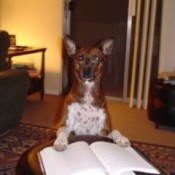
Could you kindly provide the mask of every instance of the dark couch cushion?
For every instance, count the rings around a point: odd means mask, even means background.
[[[6,130],[7,129],[17,125],[19,122],[22,116],[23,108],[27,94],[30,84],[29,76],[27,72],[23,70],[7,70],[5,71],[1,71],[0,74],[0,133]]]

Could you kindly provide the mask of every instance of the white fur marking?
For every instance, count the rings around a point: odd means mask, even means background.
[[[89,104],[85,104],[73,103],[72,104],[68,106],[68,117],[66,123],[66,127],[67,125],[68,132],[74,131],[76,135],[83,135],[87,134],[94,135],[99,135],[104,125],[104,121],[106,116],[104,109],[95,107]]]
[[[86,81],[85,83],[86,87],[85,93],[83,94],[85,94],[83,99],[83,103],[91,104],[94,100],[91,94],[91,91],[94,85],[94,82],[90,82]]]

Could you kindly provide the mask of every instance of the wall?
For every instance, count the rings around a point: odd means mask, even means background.
[[[62,39],[63,33],[62,29],[63,27],[62,23],[63,15],[63,0],[4,0],[0,0],[1,4],[0,25],[1,29],[7,30],[11,34],[15,34],[17,38],[17,45],[23,45],[41,47],[46,47],[47,49],[46,53],[45,66],[45,92],[51,94],[59,94],[61,90],[61,82],[62,55],[61,50],[62,52]],[[12,60],[15,61],[22,61],[29,60],[35,63],[36,67],[40,68],[40,55],[32,54],[21,58],[22,57],[17,57]]]
[[[2,8],[2,0],[0,0],[0,30],[1,28],[1,18],[2,14],[1,16]]]
[[[175,71],[175,31],[174,33],[175,27],[175,19],[174,21],[175,13],[175,0],[163,0],[163,11],[162,22],[161,35],[160,54],[159,68],[159,72],[170,71]]]

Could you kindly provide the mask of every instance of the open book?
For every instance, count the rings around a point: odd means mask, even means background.
[[[78,141],[80,142],[75,142],[69,145],[68,144],[68,149],[62,152],[55,151],[52,147],[47,147],[40,151],[38,155],[41,167],[43,174],[50,175],[104,175],[108,174],[113,175],[132,175],[136,174],[133,171],[143,172],[155,174],[159,174],[159,172],[150,164],[144,159],[131,147],[121,147],[113,143],[99,141],[95,142],[90,145],[82,141]]]

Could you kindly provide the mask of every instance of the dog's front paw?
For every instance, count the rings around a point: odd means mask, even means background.
[[[127,139],[129,138],[127,138],[122,135],[121,135],[113,141],[115,142],[115,143],[120,146],[125,147],[130,146],[130,141]]]
[[[56,135],[57,133],[57,137],[53,145],[53,148],[57,151],[63,151],[67,149],[68,143],[68,135],[66,127],[62,127],[58,129]]]
[[[109,135],[109,137],[111,137],[113,139],[114,143],[115,143],[120,146],[125,147],[130,146],[130,141],[117,130],[113,130]]]
[[[57,138],[54,143],[53,146],[53,148],[57,151],[62,151],[66,150],[68,145],[68,141],[67,138],[65,138],[57,137]]]

